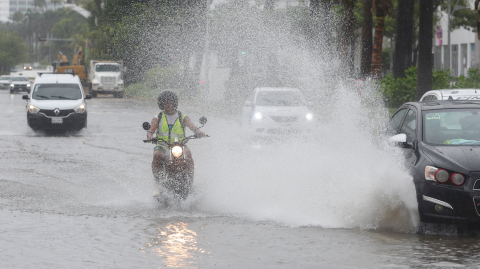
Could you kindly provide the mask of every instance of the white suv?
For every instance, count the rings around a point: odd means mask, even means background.
[[[87,127],[87,105],[85,99],[91,99],[91,95],[85,95],[80,79],[76,75],[68,74],[45,74],[39,73],[34,82],[30,95],[24,95],[22,98],[26,100],[27,118],[28,125],[34,130],[45,129],[67,129],[80,130]]]
[[[314,122],[314,116],[311,110],[307,107],[307,103],[303,95],[299,89],[293,88],[282,88],[264,87],[255,89],[253,95],[246,101],[242,110],[242,126],[247,133],[260,136],[281,135],[303,135],[312,131]]]

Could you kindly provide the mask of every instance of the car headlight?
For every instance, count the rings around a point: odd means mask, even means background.
[[[306,120],[311,121],[313,118],[313,114],[312,113],[308,113],[305,115],[306,119]]]
[[[14,86],[13,82],[12,84],[10,84],[11,87],[15,87]]]
[[[257,120],[261,120],[263,117],[262,113],[260,112],[255,112],[253,116],[253,118]]]
[[[173,156],[178,158],[178,157],[182,156],[183,152],[183,151],[182,147],[178,146],[174,146],[171,150]]]
[[[29,105],[29,109],[28,107],[30,113],[37,113],[41,110],[33,105]]]
[[[86,105],[83,104],[74,109],[75,112],[77,113],[81,113],[85,112],[86,108]]]
[[[28,84],[27,83],[26,87],[30,87],[32,85]]]

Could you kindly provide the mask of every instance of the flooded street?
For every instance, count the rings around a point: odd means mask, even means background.
[[[326,126],[319,131],[320,140],[305,147],[302,143],[257,145],[246,142],[241,135],[239,121],[207,115],[208,121],[203,130],[212,137],[189,142],[195,161],[195,184],[198,191],[183,204],[162,208],[152,196],[153,182],[151,164],[153,145],[141,142],[147,137],[141,123],[149,120],[159,111],[155,103],[127,99],[97,98],[88,101],[88,128],[76,133],[55,133],[33,132],[26,123],[25,101],[21,99],[22,95],[0,91],[0,104],[5,110],[0,122],[0,268],[227,268],[477,268],[480,250],[478,237],[459,236],[448,229],[436,234],[418,235],[414,233],[416,200],[408,177],[399,168],[392,166],[395,162],[377,152],[356,133],[357,141],[348,137],[333,138],[330,133],[340,131]],[[198,107],[184,107],[181,100],[179,109],[196,122],[203,113]]]

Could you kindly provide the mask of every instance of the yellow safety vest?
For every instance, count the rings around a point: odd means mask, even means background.
[[[185,137],[184,126],[183,122],[186,115],[182,116],[180,112],[178,112],[179,116],[170,130],[165,114],[166,113],[160,112],[159,117],[159,126],[156,131],[158,139],[162,139],[169,142],[170,143],[174,143],[176,137],[177,138],[180,143]],[[162,144],[160,141],[156,144]]]

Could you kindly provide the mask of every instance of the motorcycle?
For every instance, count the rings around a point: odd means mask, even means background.
[[[173,197],[177,201],[185,200],[193,190],[193,177],[188,173],[187,158],[183,153],[185,144],[192,139],[197,139],[202,137],[196,135],[192,135],[184,138],[181,142],[176,137],[173,144],[162,139],[153,138],[150,140],[143,140],[144,143],[151,143],[156,144],[159,142],[169,147],[169,152],[167,155],[167,160],[162,165],[160,175],[157,182],[158,186],[161,191],[161,195],[157,199],[161,202],[166,202],[167,196]],[[203,127],[207,121],[206,117],[202,116],[199,121],[201,125],[199,128]],[[142,124],[144,130],[149,130],[151,126],[147,121]]]

